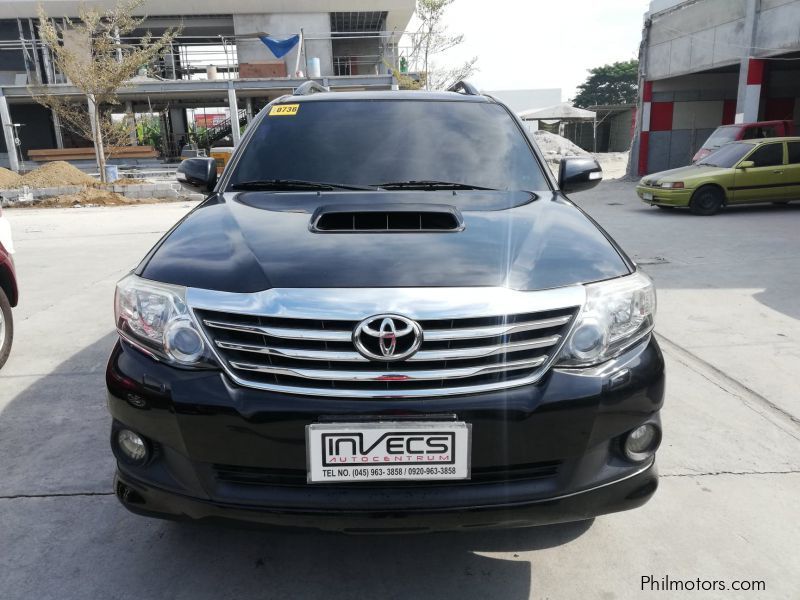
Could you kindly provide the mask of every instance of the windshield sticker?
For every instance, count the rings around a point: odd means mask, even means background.
[[[284,104],[280,105],[275,105],[270,108],[268,115],[271,116],[295,116],[299,109],[299,104]]]

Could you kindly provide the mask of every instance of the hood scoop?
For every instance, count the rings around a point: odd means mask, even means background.
[[[458,209],[448,205],[426,204],[389,204],[387,205],[332,205],[322,206],[315,210],[310,221],[310,231],[317,233],[413,233],[436,232],[458,232],[464,229],[463,217]]]

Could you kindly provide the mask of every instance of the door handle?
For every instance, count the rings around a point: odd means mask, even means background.
[[[775,170],[771,172],[774,174],[782,174],[785,172],[782,170]]]

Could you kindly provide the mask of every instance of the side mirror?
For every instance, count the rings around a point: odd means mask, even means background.
[[[217,171],[215,158],[188,158],[181,162],[176,171],[176,179],[183,185],[195,191],[213,191],[217,180]]]
[[[568,193],[577,192],[590,189],[596,186],[602,179],[602,170],[599,164],[594,158],[588,157],[572,157],[562,159],[559,166],[558,184],[563,193]]]
[[[748,160],[744,160],[746,161],[742,161],[737,165],[737,169],[746,169],[755,167],[755,165],[754,161]]]

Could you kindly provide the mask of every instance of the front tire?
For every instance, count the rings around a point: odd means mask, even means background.
[[[13,339],[13,323],[10,303],[3,289],[0,287],[0,368],[2,368],[9,356]]]
[[[698,215],[709,216],[717,213],[723,207],[725,200],[725,194],[718,188],[710,186],[706,186],[698,189],[692,196],[689,206],[692,213]]]

